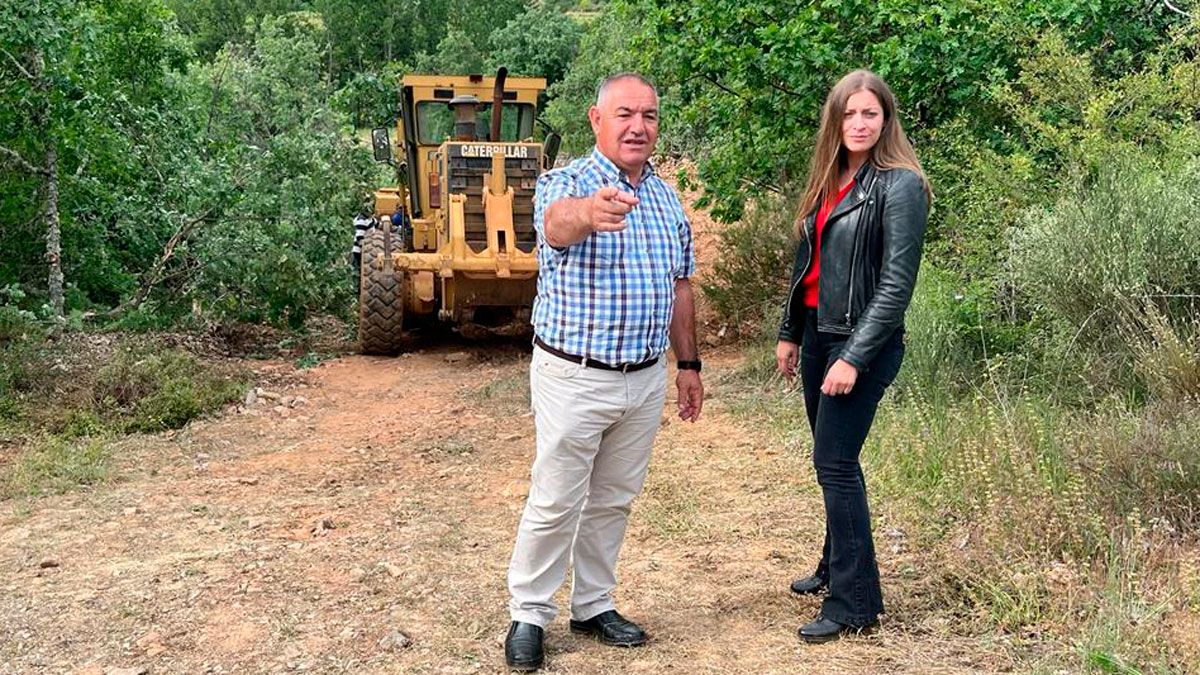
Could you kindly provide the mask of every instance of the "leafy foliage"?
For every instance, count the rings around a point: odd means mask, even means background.
[[[1170,26],[1183,20],[1157,4],[1133,16],[1124,2],[1015,4],[998,0],[959,0],[929,5],[911,0],[798,3],[720,0],[696,2],[677,0],[628,0],[624,3],[644,18],[638,40],[643,64],[654,64],[678,90],[689,126],[722,130],[722,134],[708,134],[694,150],[701,157],[700,173],[716,216],[732,220],[740,216],[746,196],[802,179],[822,99],[834,81],[854,67],[870,67],[890,82],[901,104],[901,118],[920,142],[930,130],[957,117],[969,121],[977,143],[991,147],[990,134],[1009,125],[1002,106],[989,95],[991,89],[1015,76],[1019,59],[1042,31],[1057,27],[1075,48],[1106,47],[1094,54],[1101,71],[1118,71],[1140,64],[1139,57],[1165,40]]]
[[[577,155],[589,150],[593,143],[593,135],[587,119],[587,110],[595,100],[597,87],[604,78],[614,73],[637,69],[642,63],[633,46],[638,27],[632,8],[619,4],[612,4],[587,24],[580,39],[577,57],[563,78],[550,87],[550,100],[544,116],[562,136],[564,152]],[[671,115],[664,115],[663,122],[668,125],[672,123]],[[653,77],[654,72],[646,71],[646,75]]]
[[[582,27],[573,19],[559,11],[543,6],[534,5],[525,13],[509,21],[504,27],[497,30],[490,37],[491,48],[488,60],[491,70],[505,65],[512,75],[544,76],[551,85],[563,78],[575,57],[578,44],[582,34]]]

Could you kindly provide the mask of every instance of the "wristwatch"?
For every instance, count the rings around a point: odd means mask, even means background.
[[[698,359],[694,360],[677,360],[677,370],[693,370],[699,372],[702,370],[702,364],[701,360]]]

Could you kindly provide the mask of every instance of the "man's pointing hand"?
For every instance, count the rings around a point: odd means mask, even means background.
[[[625,217],[640,201],[632,195],[622,192],[617,187],[607,186],[601,188],[594,193],[590,199],[590,220],[593,231],[604,232],[620,231],[627,227]]]

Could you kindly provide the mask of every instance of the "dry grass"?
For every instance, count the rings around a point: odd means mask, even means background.
[[[1195,409],[1134,408],[1117,403],[1092,412],[1067,410],[1027,396],[992,398],[981,395],[965,402],[932,405],[916,390],[901,390],[884,403],[863,456],[872,496],[877,546],[896,552],[899,600],[889,606],[906,627],[949,620],[957,633],[1011,643],[1022,669],[1116,672],[1172,672],[1192,669],[1200,650],[1196,637],[1162,630],[1164,625],[1194,625],[1200,618],[1194,601],[1194,561],[1200,553],[1194,518],[1200,493],[1200,430]],[[744,413],[754,419],[770,418],[780,440],[803,438],[808,426],[795,395],[741,380]],[[794,402],[790,412],[780,402]]]

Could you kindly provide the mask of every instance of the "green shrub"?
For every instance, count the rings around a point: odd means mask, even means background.
[[[111,363],[98,370],[94,391],[95,408],[124,430],[131,432],[150,432],[181,427],[191,420],[239,398],[244,386],[220,369],[209,368],[189,354],[178,350],[170,350],[157,354],[139,350],[121,352]]]
[[[795,208],[795,200],[774,196],[758,200],[748,212],[745,219],[725,227],[719,233],[720,244],[713,271],[701,288],[720,318],[742,332],[753,331],[755,326],[784,302],[795,255],[795,245],[792,231]]]
[[[10,305],[1,305],[0,310],[0,348],[4,347],[10,343],[21,341],[27,342],[36,340],[44,336],[44,330],[34,314]]]
[[[1135,327],[1149,302],[1172,326],[1194,315],[1200,281],[1200,194],[1194,187],[1200,183],[1200,161],[1156,159],[1139,152],[1112,153],[1093,179],[1083,176],[1051,207],[1032,213],[1013,233],[1007,271],[1019,305],[1045,320],[1047,356],[1069,377],[1082,376],[1082,383],[1103,392],[1129,383],[1139,334],[1145,333]]]
[[[44,330],[34,315],[11,306],[0,306],[0,419],[13,416],[16,412],[17,402],[15,397],[18,391],[26,386],[31,374],[30,366],[36,347],[45,336]]]
[[[922,266],[905,321],[906,331],[905,356],[898,384],[908,384],[931,396],[935,392],[951,394],[965,387],[978,372],[977,362],[983,333],[980,315],[965,290],[966,284],[954,275],[927,262]]]

